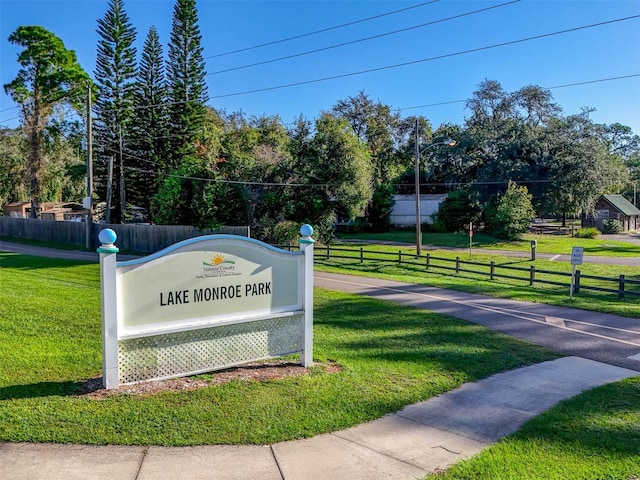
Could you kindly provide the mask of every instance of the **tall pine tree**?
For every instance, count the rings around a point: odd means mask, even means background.
[[[171,117],[172,151],[174,156],[171,160],[169,167],[174,168],[179,166],[183,156],[193,154],[202,131],[208,98],[205,80],[206,71],[202,53],[201,37],[195,0],[177,0],[174,8],[169,47],[167,74],[170,115]]]
[[[107,204],[114,206],[110,220],[116,223],[124,222],[124,215],[126,204],[126,188],[128,173],[127,167],[136,164],[135,159],[127,149],[125,140],[128,136],[133,107],[134,84],[136,72],[136,49],[133,45],[136,38],[136,31],[130,22],[124,8],[123,0],[109,0],[108,10],[103,18],[98,20],[97,32],[100,37],[98,48],[95,78],[99,93],[94,109],[95,117],[94,129],[95,139],[95,150],[97,157],[96,173],[106,180],[108,163],[113,160],[113,187],[111,191],[111,198],[107,198]],[[97,185],[103,187],[102,192],[107,185],[107,180]]]
[[[131,131],[132,136],[131,145],[137,159],[141,162],[140,167],[131,171],[131,183],[128,189],[128,198],[131,203],[145,208],[149,219],[153,217],[152,204],[151,199],[158,191],[161,172],[168,158],[169,144],[167,104],[167,94],[162,46],[156,28],[152,26],[147,35],[140,61],[134,97],[134,113]]]
[[[170,152],[165,165],[165,178],[155,200],[155,209],[159,212],[158,220],[164,223],[200,225],[201,219],[192,206],[202,196],[203,188],[202,182],[185,178],[209,176],[211,172],[205,157],[200,152],[204,142],[204,128],[208,96],[205,80],[205,68],[202,54],[201,37],[195,0],[177,0],[174,9],[168,56],[167,73],[167,83],[170,117]]]

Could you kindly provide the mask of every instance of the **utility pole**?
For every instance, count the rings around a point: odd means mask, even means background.
[[[108,166],[107,184],[106,201],[105,223],[110,224],[111,199],[112,193],[113,171],[113,167],[114,159],[112,155],[109,159]]]
[[[93,185],[93,169],[92,146],[92,121],[91,112],[92,108],[91,81],[87,81],[87,114],[86,118],[87,152],[87,201],[84,207],[88,209],[86,220],[86,250],[92,250],[93,218],[92,189]]]
[[[418,130],[419,126],[417,117],[416,116],[415,125],[415,147],[414,151],[415,175],[416,215],[416,254],[420,256],[422,251],[421,240],[422,235],[421,230],[420,196],[420,184],[419,161],[419,155],[420,157]]]
[[[119,161],[120,177],[119,187],[120,209],[120,220],[121,224],[125,224],[125,212],[126,208],[125,189],[125,175],[124,170],[123,149],[122,128],[120,122],[118,125],[119,157]]]

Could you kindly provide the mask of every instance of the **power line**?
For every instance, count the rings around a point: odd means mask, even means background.
[[[640,73],[611,77],[600,79],[582,81],[548,87],[542,87],[540,88],[551,90],[555,89],[572,87],[590,84],[612,81],[625,79],[629,78],[640,77]],[[468,99],[462,100],[454,100],[420,105],[396,108],[400,111],[432,107],[460,103],[464,103],[468,101]],[[180,138],[185,135],[174,134],[155,137],[144,137],[129,139],[129,141],[142,140],[151,140],[173,138]],[[20,116],[1,120],[0,123],[8,121],[19,117]],[[282,126],[293,125],[295,123],[283,123]],[[140,108],[150,108],[154,105],[149,106],[143,106]]]
[[[601,82],[629,78],[636,77],[640,76],[640,73],[636,74],[632,74],[624,76],[606,78],[604,79],[595,80],[580,82],[549,87],[545,87],[548,89],[555,89],[569,87],[582,85]]]
[[[297,82],[275,86],[214,96],[210,99],[217,99],[275,90],[316,83],[386,70],[457,56],[516,44],[582,30],[615,23],[638,18],[640,15],[636,15],[597,23],[553,32],[500,43],[432,57],[380,67],[315,79]]]
[[[293,187],[326,187],[331,185],[329,184],[312,184],[290,183],[266,182],[247,181],[239,180],[232,180],[214,179],[201,177],[187,176],[175,174],[150,171],[135,167],[125,166],[125,169],[167,177],[178,178],[187,180],[202,181],[209,183],[215,183],[239,185],[270,186]]]
[[[281,187],[324,188],[334,186],[332,184],[296,183],[274,182],[264,182],[237,180],[228,180],[189,176],[151,171],[143,169],[137,167],[125,166],[124,170],[136,171],[142,173],[147,173],[165,177],[177,178],[186,180],[201,181],[209,183],[214,183],[238,185]],[[562,184],[566,181],[549,179],[543,180],[512,180],[494,181],[471,181],[468,185],[496,185],[507,184],[512,181],[518,184],[532,184],[555,183]],[[450,186],[453,182],[421,182],[419,186]],[[406,184],[394,183],[389,186],[396,187],[412,187],[416,185],[412,184]],[[454,183],[463,184],[466,182],[461,181]]]
[[[560,85],[549,87],[541,87],[544,89],[550,90],[569,87],[578,86],[589,84],[623,79],[636,77],[640,76],[640,73],[622,76],[612,77],[601,79],[578,82],[567,84]],[[450,101],[407,107],[398,108],[399,111],[406,110],[415,109],[445,105],[459,103],[464,103],[468,100],[454,100]]]
[[[233,54],[243,52],[277,44],[310,36],[362,23],[413,9],[438,2],[439,0],[430,1],[393,11],[354,21],[343,24],[322,29],[282,39],[235,50],[209,56],[202,58],[205,59],[216,58]]]
[[[599,79],[582,81],[548,87],[542,87],[540,88],[551,90],[555,89],[572,87],[590,84],[612,81],[636,77],[640,77],[640,73]],[[425,108],[460,103],[464,103],[468,101],[468,99],[462,100],[454,100],[420,105],[397,108],[400,111]],[[142,137],[130,139],[128,141],[145,140],[152,140],[172,138],[181,138],[187,135],[177,134],[171,134],[169,135],[150,137]],[[294,123],[282,123],[283,126],[287,126],[294,125]],[[10,120],[17,117],[1,120],[0,121],[1,122]],[[152,106],[144,106],[146,108]],[[190,132],[194,134],[198,132]]]
[[[83,80],[69,86],[63,93],[60,97],[60,101],[61,100],[68,96],[77,88],[82,87],[86,87],[86,81],[88,80]],[[43,96],[40,101],[46,101],[51,98],[55,97],[58,94],[53,92],[48,95]],[[0,113],[20,108],[20,105],[15,105],[17,106],[10,107],[0,110]],[[13,118],[19,118],[18,116]]]
[[[86,86],[86,79],[85,81],[81,81],[69,86],[69,87],[58,100],[61,100],[72,94],[77,88]],[[12,117],[0,120],[0,124],[13,120],[21,118],[21,115],[17,115]],[[21,105],[17,105],[15,106],[6,108],[0,111],[0,113],[12,110],[16,110],[21,108]],[[56,96],[56,94],[52,93],[43,97],[42,97],[41,101],[46,101]]]
[[[511,0],[511,1],[477,10],[456,15],[437,20],[392,31],[346,42],[303,52],[267,60],[245,65],[207,73],[207,76],[230,72],[253,67],[277,62],[290,59],[304,56],[329,50],[341,47],[355,44],[396,34],[445,22],[468,16],[520,2],[522,0]]]
[[[159,176],[178,178],[189,180],[202,181],[228,184],[251,185],[278,186],[296,186],[294,187],[310,186],[321,187],[329,184],[309,184],[289,183],[267,182],[263,182],[236,180],[231,180],[215,179],[182,175],[148,170],[130,166],[124,166],[125,169],[136,171],[143,173],[153,174]],[[135,155],[126,152],[122,152],[123,157],[128,157],[128,158],[148,163],[155,166],[162,167],[159,163],[139,157]],[[114,154],[119,152],[113,149],[106,149]]]

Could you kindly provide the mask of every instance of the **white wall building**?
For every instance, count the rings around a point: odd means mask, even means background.
[[[392,225],[403,227],[408,226],[415,226],[416,222],[416,199],[415,195],[394,195],[395,202],[390,215],[390,220]],[[420,210],[421,224],[434,224],[432,216],[438,211],[442,202],[447,198],[447,194],[422,194],[420,197]]]

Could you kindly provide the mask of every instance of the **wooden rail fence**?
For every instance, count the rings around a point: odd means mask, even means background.
[[[387,252],[367,251],[362,247],[358,248],[334,247],[327,245],[323,247],[316,247],[315,256],[324,260],[340,259],[355,260],[360,262],[375,261],[398,265],[407,265],[437,271],[451,272],[455,274],[464,273],[488,277],[491,281],[498,279],[507,279],[526,282],[530,286],[540,284],[571,287],[571,273],[539,269],[532,265],[528,267],[519,267],[511,265],[501,265],[494,262],[485,263],[467,260],[437,257],[430,254],[422,255],[410,254],[402,251],[394,252]],[[629,279],[622,275],[614,277],[605,277],[583,274],[577,269],[574,282],[574,294],[584,291],[594,291],[618,294],[618,298],[624,299],[626,295],[640,297],[640,280]]]

